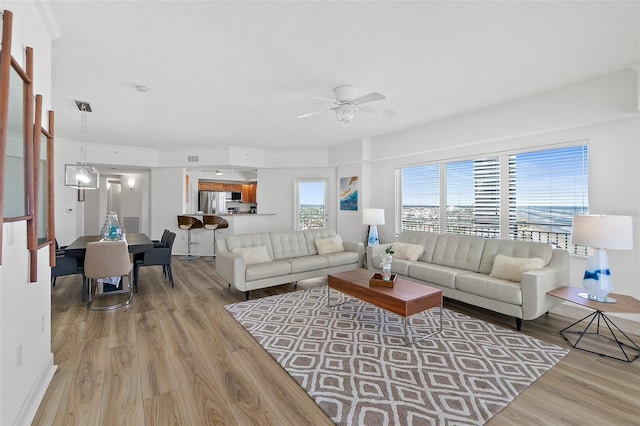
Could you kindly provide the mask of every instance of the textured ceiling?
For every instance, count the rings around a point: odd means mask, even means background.
[[[621,70],[639,60],[639,2],[378,2],[361,1],[347,2],[254,2],[136,1],[118,2],[53,0],[51,7],[63,34],[53,42],[53,107],[56,112],[56,134],[60,137],[79,140],[80,112],[75,108],[74,99],[89,101],[94,111],[89,116],[88,142],[160,148],[237,146],[278,149],[329,146],[351,140],[388,133],[587,80]],[[333,97],[332,88],[342,84],[357,85],[360,95],[378,90],[388,98],[368,105],[396,110],[392,119],[360,112],[349,126],[340,125],[331,111],[301,120],[296,116],[331,106],[326,102],[308,99],[311,95]],[[134,89],[137,84],[150,87],[145,94]]]

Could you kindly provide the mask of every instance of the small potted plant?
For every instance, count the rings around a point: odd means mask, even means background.
[[[394,251],[392,245],[391,245],[385,249],[385,253],[382,257],[381,265],[382,271],[382,276],[383,280],[388,281],[391,279],[391,269],[393,258]]]

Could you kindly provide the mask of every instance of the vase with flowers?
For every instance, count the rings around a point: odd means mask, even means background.
[[[390,281],[391,277],[391,269],[393,258],[394,251],[392,245],[385,249],[385,253],[382,257],[381,264],[382,273],[382,277],[384,281]]]

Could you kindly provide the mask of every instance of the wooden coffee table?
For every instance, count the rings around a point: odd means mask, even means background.
[[[585,290],[581,288],[561,287],[550,291],[546,294],[595,310],[593,312],[560,331],[561,334],[572,347],[582,350],[622,361],[632,362],[640,357],[640,346],[632,340],[630,336],[620,329],[605,313],[640,313],[640,301],[630,296],[610,293],[616,299],[616,303],[605,303],[586,299],[577,295]],[[588,336],[596,336],[614,343],[613,348],[616,353],[621,353],[622,357],[603,352],[604,348],[591,346],[585,343]],[[568,338],[573,335],[579,336],[574,342]],[[581,324],[587,323],[583,329],[574,329]],[[604,335],[601,329],[609,332]]]
[[[442,332],[442,291],[434,288],[397,278],[393,288],[388,287],[370,286],[369,281],[372,273],[364,268],[356,270],[338,273],[328,275],[327,298],[327,307],[335,307],[347,302],[331,305],[330,289],[334,289],[343,293],[397,314],[403,317],[405,345],[409,346],[436,334]],[[412,315],[424,312],[435,307],[439,307],[440,318],[438,330],[430,334],[411,340],[408,329],[407,318]]]

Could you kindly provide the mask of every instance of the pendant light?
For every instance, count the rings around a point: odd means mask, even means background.
[[[98,189],[99,185],[99,173],[95,167],[86,163],[87,120],[87,113],[92,112],[90,103],[76,100],[75,102],[78,108],[81,112],[81,159],[80,163],[74,164],[65,164],[65,186],[77,189],[81,192],[86,189]],[[79,197],[79,201],[83,201]]]

